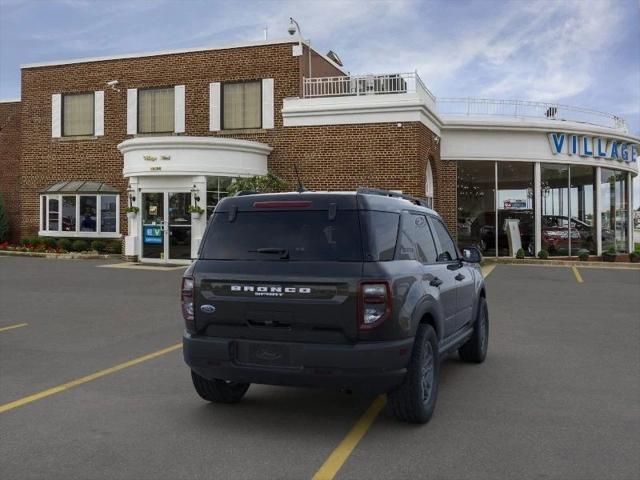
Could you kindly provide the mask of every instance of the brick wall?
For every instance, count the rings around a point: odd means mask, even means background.
[[[455,205],[438,198],[453,191],[455,200],[455,166],[440,165],[439,148],[430,131],[419,122],[403,123],[400,127],[395,123],[283,128],[281,112],[284,97],[299,96],[301,72],[300,57],[291,56],[291,43],[229,49],[22,69],[22,157],[23,173],[20,184],[20,198],[24,213],[20,221],[22,236],[37,233],[39,216],[38,195],[40,190],[58,181],[75,179],[104,181],[121,189],[121,208],[125,208],[127,183],[122,176],[123,159],[116,145],[131,136],[126,134],[126,89],[179,85],[186,85],[186,136],[226,136],[263,142],[273,147],[268,166],[295,187],[294,165],[297,165],[306,186],[312,189],[353,189],[359,186],[398,189],[413,195],[424,196],[426,160],[432,156],[436,191],[436,208],[448,212],[447,223],[455,225]],[[209,82],[274,78],[275,129],[263,130],[209,132]],[[79,92],[105,90],[105,136],[92,139],[51,139],[51,94],[56,93]],[[109,80],[118,80],[118,93],[105,85]],[[121,233],[126,234],[126,217],[122,214]],[[452,179],[452,185],[445,187],[441,183]],[[328,63],[327,70],[337,70]]]
[[[9,221],[10,233],[10,241],[15,241],[18,236],[19,212],[20,208],[19,197],[20,161],[20,106],[20,102],[0,102],[0,192]]]

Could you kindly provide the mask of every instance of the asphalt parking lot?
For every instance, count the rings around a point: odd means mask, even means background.
[[[313,477],[371,405],[373,398],[323,391],[253,385],[242,403],[230,406],[206,404],[195,394],[179,348],[182,326],[177,294],[182,269],[155,271],[98,267],[105,261],[0,257],[0,477],[7,479],[166,479],[189,478],[304,479]],[[443,363],[438,406],[433,420],[423,427],[398,423],[383,413],[376,417],[334,478],[352,479],[390,478],[453,479],[513,478],[611,479],[640,479],[640,270],[578,268],[579,278],[570,268],[498,265],[487,278],[491,328],[489,356],[483,365],[466,365],[452,357]]]

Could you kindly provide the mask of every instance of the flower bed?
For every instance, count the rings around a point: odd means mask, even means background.
[[[121,254],[122,249],[120,240],[115,240],[107,241],[99,239],[77,239],[71,240],[66,238],[56,239],[47,237],[24,238],[19,245],[15,245],[4,242],[0,243],[0,251],[48,254],[64,254],[73,252],[80,253]]]

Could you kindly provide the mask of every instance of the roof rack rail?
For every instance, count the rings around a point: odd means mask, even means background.
[[[357,194],[363,194],[378,195],[387,197],[403,199],[420,206],[431,208],[427,201],[424,199],[388,190],[382,189],[363,187],[358,187]]]
[[[260,193],[260,192],[252,190],[243,190],[236,192],[234,196],[238,197],[239,196],[253,195],[256,194]]]

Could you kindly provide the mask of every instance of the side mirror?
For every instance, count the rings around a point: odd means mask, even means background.
[[[463,248],[463,257],[464,261],[471,263],[480,263],[482,260],[482,255],[480,251],[477,247],[473,246]]]

